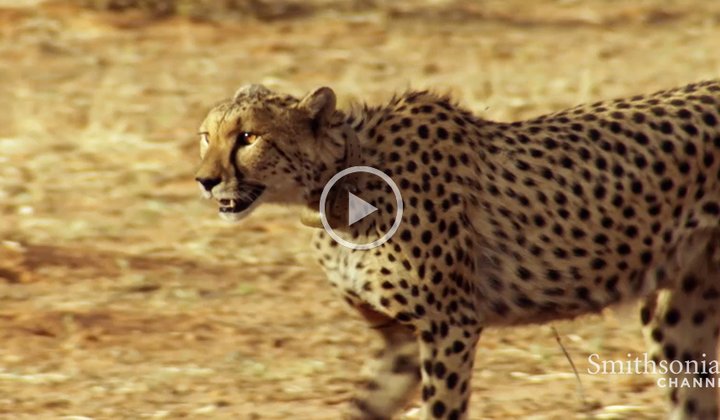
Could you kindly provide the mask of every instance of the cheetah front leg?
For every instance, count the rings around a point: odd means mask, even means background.
[[[471,379],[476,347],[481,330],[474,321],[464,316],[460,319],[434,320],[429,323],[428,328],[420,332],[420,355],[422,367],[422,395],[423,405],[421,418],[425,420],[436,419],[458,420],[467,418],[468,407],[471,391]]]
[[[383,340],[383,347],[376,359],[371,362],[369,367],[371,372],[370,376],[363,384],[358,394],[352,401],[351,412],[349,418],[368,420],[390,419],[395,414],[404,408],[414,395],[420,380],[419,354],[417,338],[410,328],[386,316],[367,308],[358,308],[371,327],[379,332]]]

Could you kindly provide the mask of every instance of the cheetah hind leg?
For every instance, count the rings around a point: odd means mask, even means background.
[[[679,360],[685,367],[686,361],[696,361],[698,366],[697,373],[687,371],[676,374],[669,372],[658,383],[664,385],[670,404],[670,414],[668,418],[675,420],[695,419],[699,420],[718,419],[718,387],[720,377],[712,372],[702,373],[702,361],[708,366],[718,358],[718,329],[720,325],[720,269],[706,270],[702,269],[685,275],[674,290],[664,290],[648,298],[641,310],[644,334],[649,348],[649,356],[656,362],[663,361],[669,365],[673,360]],[[693,380],[702,382],[699,387],[694,385]],[[684,380],[689,381],[690,386],[682,386]]]
[[[360,310],[374,329],[379,332],[383,340],[383,347],[375,359],[369,362],[367,368],[370,372],[370,377],[363,382],[356,397],[352,399],[351,410],[348,418],[353,419],[373,420],[390,419],[407,405],[414,395],[420,381],[419,352],[416,336],[408,327],[378,313]]]

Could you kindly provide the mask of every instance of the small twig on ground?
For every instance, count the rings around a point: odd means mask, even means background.
[[[577,390],[581,403],[584,408],[588,406],[584,390],[579,374],[575,365],[568,352],[564,346],[562,342],[561,338],[554,326],[551,326],[551,328],[558,344],[562,350],[565,356],[569,362],[577,380]]]

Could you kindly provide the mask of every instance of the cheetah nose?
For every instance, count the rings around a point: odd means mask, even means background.
[[[221,182],[221,178],[204,178],[198,177],[197,176],[196,181],[200,183],[207,192],[211,192],[212,189]]]

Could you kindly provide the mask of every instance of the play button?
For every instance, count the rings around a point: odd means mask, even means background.
[[[319,211],[322,224],[327,233],[339,244],[354,250],[368,250],[381,245],[390,239],[402,223],[403,201],[399,189],[393,180],[386,174],[378,169],[366,166],[354,166],[343,170],[332,177],[324,187],[320,196]]]
[[[364,200],[358,197],[354,194],[352,192],[348,192],[348,225],[352,225],[358,221],[375,212],[379,209]]]

